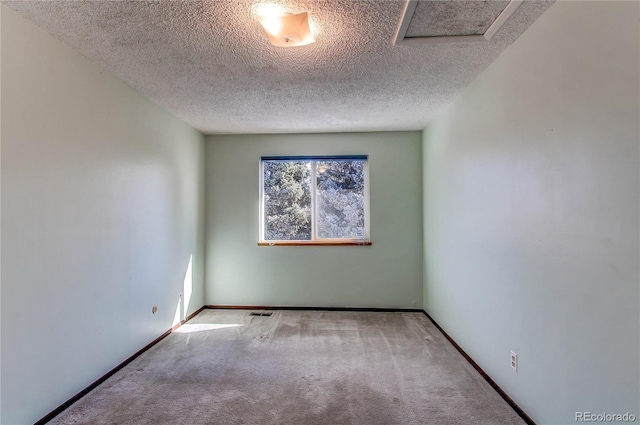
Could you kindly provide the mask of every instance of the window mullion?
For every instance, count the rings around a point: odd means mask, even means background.
[[[313,241],[317,240],[316,212],[316,185],[317,187],[316,178],[316,161],[310,161],[311,167],[311,180],[310,184],[311,208],[311,237]]]

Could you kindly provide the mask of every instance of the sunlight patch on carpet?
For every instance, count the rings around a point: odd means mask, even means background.
[[[189,324],[188,323],[183,325],[173,332],[180,333],[190,333],[204,331],[220,329],[227,328],[245,326],[242,324],[201,324],[203,323]]]

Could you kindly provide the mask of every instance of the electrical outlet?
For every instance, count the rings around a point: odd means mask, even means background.
[[[511,350],[510,361],[510,365],[512,369],[516,372],[518,372],[518,355],[512,351]]]

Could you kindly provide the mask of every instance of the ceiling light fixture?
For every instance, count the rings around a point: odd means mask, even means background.
[[[296,14],[285,14],[277,16],[259,16],[258,19],[265,30],[272,45],[283,47],[303,46],[316,42],[312,34],[309,26],[308,13],[304,12]]]

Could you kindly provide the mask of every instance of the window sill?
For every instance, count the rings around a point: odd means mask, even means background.
[[[367,241],[363,242],[345,241],[344,242],[338,241],[318,242],[320,241],[275,241],[271,242],[258,242],[258,246],[371,246],[373,242]]]

